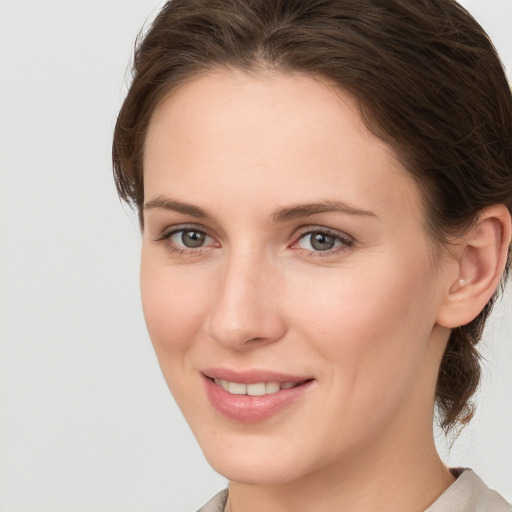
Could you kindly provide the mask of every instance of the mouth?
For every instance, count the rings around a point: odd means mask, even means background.
[[[296,382],[292,381],[278,382],[279,381],[260,382],[247,384],[240,382],[233,382],[226,380],[215,378],[211,380],[225,391],[231,394],[236,395],[260,396],[277,393],[282,390],[288,390],[301,385],[307,382],[306,380]]]
[[[299,402],[313,385],[316,379],[297,377],[269,372],[234,372],[226,370],[202,371],[208,398],[211,404],[216,411],[228,419],[243,423],[253,423],[263,421],[277,414],[294,403]]]

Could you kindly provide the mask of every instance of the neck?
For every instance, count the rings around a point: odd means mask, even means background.
[[[432,430],[428,430],[420,441],[417,436],[402,435],[399,443],[390,443],[389,436],[383,436],[375,445],[366,447],[363,453],[357,449],[357,457],[349,455],[335,465],[307,475],[296,481],[270,485],[247,485],[234,482],[229,483],[229,500],[225,512],[255,512],[263,510],[267,512],[309,512],[313,510],[320,512],[346,511],[355,512],[397,512],[395,510],[424,511],[456,480],[439,458],[435,447]],[[417,424],[412,430],[417,432]],[[402,434],[404,425],[401,419]]]
[[[386,425],[382,425],[379,434],[372,433],[371,439],[363,440],[329,466],[325,466],[295,480],[267,485],[249,485],[233,482],[229,483],[229,498],[226,512],[312,512],[375,512],[394,512],[401,510],[420,512],[425,510],[456,480],[440,459],[435,446],[432,423],[437,372],[448,336],[445,332],[436,332],[421,373],[416,379],[407,397]],[[417,404],[431,404],[422,407]]]

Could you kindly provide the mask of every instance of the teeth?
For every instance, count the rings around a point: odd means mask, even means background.
[[[265,385],[265,393],[267,394],[271,394],[276,392],[280,390],[281,389],[279,383],[277,382],[267,382]]]
[[[240,395],[259,396],[276,393],[281,390],[288,390],[300,384],[300,382],[285,382],[281,383],[277,382],[264,382],[249,384],[231,382],[224,380],[215,378],[214,382],[225,390],[232,394]]]
[[[229,382],[227,381],[215,378],[214,381],[218,386],[222,387],[225,391],[229,391]]]
[[[256,383],[252,384],[248,384],[247,387],[247,394],[251,396],[261,396],[265,394],[266,392],[266,387],[265,383]]]
[[[229,382],[229,387],[228,391],[232,394],[243,395],[247,394],[247,385],[242,383]]]

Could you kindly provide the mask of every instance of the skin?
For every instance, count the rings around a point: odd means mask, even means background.
[[[212,467],[230,480],[230,505],[233,512],[270,511],[423,511],[455,480],[437,456],[431,431],[436,377],[450,330],[438,321],[446,311],[446,297],[458,281],[460,252],[440,260],[433,256],[433,243],[426,230],[418,187],[387,145],[371,134],[364,125],[350,96],[308,76],[272,71],[256,74],[218,70],[182,86],[157,107],[152,117],[146,141],[144,165],[145,209],[141,269],[141,292],[147,326],[166,381]],[[277,415],[255,424],[243,424],[221,416],[208,401],[200,371],[208,367],[271,370],[315,378],[308,392]],[[349,211],[301,212],[275,221],[276,212],[296,205],[339,201],[365,213]],[[183,226],[207,233],[203,247],[187,249],[180,234],[163,238]],[[328,251],[314,250],[308,233],[316,229],[342,238]],[[192,209],[175,208],[178,201],[209,213],[205,218]]]

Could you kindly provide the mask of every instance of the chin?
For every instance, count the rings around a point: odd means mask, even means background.
[[[294,466],[289,463],[283,464],[281,460],[277,466],[274,459],[261,460],[256,460],[245,458],[242,453],[235,461],[233,456],[230,460],[222,459],[223,460],[206,458],[215,471],[230,481],[248,485],[269,485],[284,484],[294,480],[299,476],[291,473],[289,468]],[[295,466],[294,473],[297,469]]]
[[[200,446],[208,462],[215,471],[231,481],[249,485],[270,485],[283,484],[294,481],[313,471],[315,463],[315,457],[307,457],[293,439],[279,438],[267,438],[264,434],[247,436],[219,437],[214,436],[210,439],[198,438]],[[310,464],[304,464],[305,460],[310,460]]]

